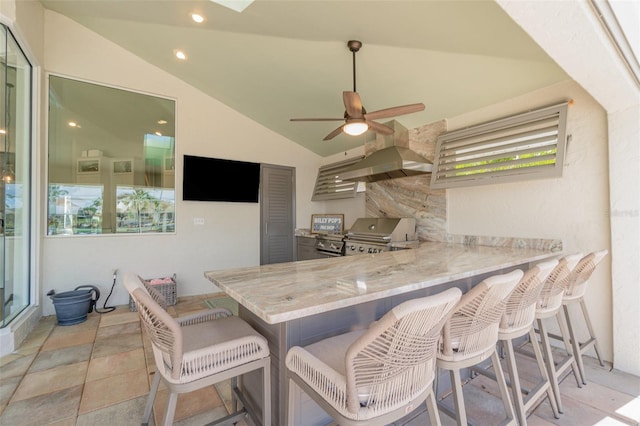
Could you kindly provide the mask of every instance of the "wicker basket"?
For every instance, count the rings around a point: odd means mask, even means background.
[[[177,289],[176,274],[173,274],[171,283],[161,284],[150,284],[151,279],[145,280],[147,284],[151,285],[154,289],[161,293],[165,298],[168,306],[172,306],[176,304],[177,300]],[[136,305],[131,296],[129,298],[129,309],[133,312],[137,311]]]

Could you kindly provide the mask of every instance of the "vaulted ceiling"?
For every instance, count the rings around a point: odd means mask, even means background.
[[[396,118],[406,127],[411,128],[471,111],[569,78],[495,2],[483,0],[461,1],[410,0],[370,1],[292,1],[258,0],[239,13],[210,1],[154,0],[40,0],[45,7],[67,16],[140,57],[172,74],[275,132],[323,156],[347,150],[362,144],[366,136],[341,135],[330,141],[321,140],[341,122],[290,122],[293,117],[343,117],[342,91],[353,90],[351,53],[347,47],[347,40],[362,40],[363,46],[357,56],[357,90],[367,111],[423,101],[425,111]],[[206,22],[197,25],[191,18],[193,11],[203,15]],[[186,53],[187,61],[178,61],[173,54],[178,49]]]

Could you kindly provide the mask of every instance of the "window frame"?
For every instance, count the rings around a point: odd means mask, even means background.
[[[146,173],[146,164],[141,167],[136,166],[136,161],[147,161],[143,151],[142,157],[135,159],[128,154],[111,156],[105,156],[101,150],[81,150],[86,152],[86,158],[83,151],[72,158],[71,176],[65,182],[51,182],[51,152],[52,148],[51,123],[51,77],[92,85],[99,87],[157,99],[163,102],[167,101],[171,102],[173,114],[169,122],[171,128],[171,142],[172,158],[177,154],[177,128],[178,106],[177,98],[115,85],[110,83],[91,80],[54,72],[47,72],[45,75],[47,96],[46,100],[48,108],[45,120],[46,135],[45,187],[47,192],[46,217],[46,224],[43,230],[45,238],[103,237],[101,236],[167,235],[176,234],[176,215],[177,201],[175,175],[175,170],[164,170],[164,157],[159,164],[159,174],[167,174],[167,179],[171,182],[169,186],[156,186],[134,182],[119,182],[122,178],[130,176],[133,180],[134,172]],[[52,203],[51,195],[52,186],[71,186],[80,187],[93,185],[92,183],[78,182],[78,177],[84,174],[106,174],[99,177],[99,183],[103,188],[103,193],[99,200],[103,203],[99,210],[103,210],[105,199],[108,199],[110,205],[108,213],[112,215],[113,226],[109,232],[103,232],[104,224],[104,212],[101,213],[102,218],[96,229],[86,230],[77,230],[77,212],[64,213],[70,218],[69,226],[65,226],[63,231],[57,226],[50,225],[50,221],[59,219],[60,214],[51,211]],[[146,192],[153,192],[157,190],[164,190],[173,191],[171,223],[167,225],[163,222],[159,224],[153,229],[140,229],[136,232],[120,229],[118,223],[118,201],[114,198],[119,187],[123,188],[131,186]],[[92,160],[92,157],[100,157],[98,172],[92,172],[79,170],[78,166],[83,159]],[[128,161],[132,170],[125,173],[115,172],[113,168],[113,161]],[[156,137],[157,133],[148,132],[145,136]],[[158,214],[163,217],[167,217],[167,211],[163,211]],[[105,189],[108,189],[109,195],[105,197]],[[161,123],[157,120],[156,124],[167,124],[167,122]],[[145,139],[141,148],[145,149]]]
[[[562,176],[567,134],[566,124],[569,101],[445,133],[439,136],[437,140],[431,184],[431,188],[440,189],[463,187],[557,177]]]

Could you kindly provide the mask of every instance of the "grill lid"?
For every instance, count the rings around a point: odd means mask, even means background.
[[[345,236],[350,239],[375,240],[390,242],[409,241],[413,241],[417,239],[416,226],[416,221],[412,218],[358,218]]]

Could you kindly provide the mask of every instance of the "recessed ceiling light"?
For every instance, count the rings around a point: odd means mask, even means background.
[[[178,59],[182,60],[186,60],[187,58],[186,54],[182,51],[179,50],[175,52],[175,55]]]
[[[205,18],[201,15],[197,13],[192,13],[191,16],[194,22],[199,23],[203,23],[205,20]]]
[[[158,131],[157,132],[156,130],[155,135],[160,136],[162,136],[162,133]]]
[[[2,135],[6,134],[6,130],[4,129],[0,129],[0,134],[4,134]]]
[[[73,121],[69,121],[68,124],[69,127],[78,127],[78,124],[77,123]]]
[[[167,124],[167,121],[163,119],[161,119],[157,121],[157,123],[163,125],[163,124]]]

